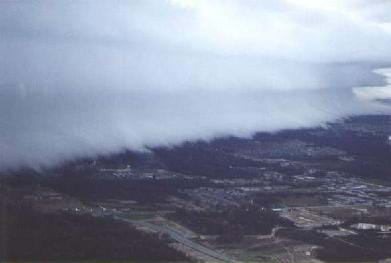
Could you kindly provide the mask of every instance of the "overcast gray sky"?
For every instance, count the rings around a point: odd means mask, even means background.
[[[24,165],[38,168],[42,165],[53,165],[73,158],[118,152],[124,149],[144,150],[148,147],[177,144],[187,140],[208,139],[226,135],[249,136],[258,131],[276,131],[280,129],[316,126],[343,117],[366,113],[390,112],[387,107],[378,104],[370,99],[391,95],[387,88],[382,88],[375,97],[367,86],[385,86],[384,72],[373,73],[373,69],[388,67],[391,63],[391,1],[383,0],[328,0],[282,0],[270,1],[248,0],[142,0],[124,1],[114,0],[52,1],[46,0],[27,1],[0,1],[0,169],[15,168]]]

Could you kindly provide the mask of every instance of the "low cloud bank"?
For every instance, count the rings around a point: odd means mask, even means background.
[[[0,5],[0,170],[25,166],[37,168],[43,165],[53,165],[73,158],[118,152],[124,149],[141,150],[151,147],[177,144],[187,140],[209,139],[225,135],[250,136],[256,132],[315,126],[330,121],[352,115],[390,112],[388,108],[374,102],[364,89],[357,91],[359,86],[385,86],[388,79],[371,71],[391,64],[391,16],[384,9],[391,10],[389,1],[307,1],[281,0],[270,3],[255,1],[184,0],[166,1],[43,1],[2,1]]]

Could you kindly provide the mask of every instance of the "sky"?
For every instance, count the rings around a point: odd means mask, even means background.
[[[56,0],[19,1],[3,0],[0,6],[0,170],[13,169],[25,166],[37,169],[77,158],[116,153],[125,150],[143,151],[160,146],[168,147],[192,140],[209,140],[222,136],[251,136],[258,131],[275,132],[280,130],[317,126],[346,117],[362,114],[390,114],[390,109],[375,100],[391,97],[389,70],[383,69],[391,66],[391,1],[383,0],[278,0],[272,1],[250,0],[73,0]]]

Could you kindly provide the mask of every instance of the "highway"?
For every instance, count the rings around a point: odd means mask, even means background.
[[[114,215],[114,218],[134,225],[139,226],[145,227],[153,230],[157,232],[169,235],[172,239],[181,244],[199,253],[203,254],[204,258],[209,262],[229,262],[238,263],[238,261],[232,259],[222,254],[193,241],[185,237],[178,232],[174,230],[164,226],[156,225],[152,223],[145,221],[132,220],[118,215]]]

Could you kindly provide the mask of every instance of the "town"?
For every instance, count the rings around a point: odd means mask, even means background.
[[[278,134],[260,134],[251,139],[228,138],[206,143],[185,144],[174,149],[158,149],[146,154],[123,153],[117,156],[82,160],[54,169],[49,169],[39,172],[11,173],[2,175],[2,200],[9,205],[22,204],[26,208],[45,214],[59,214],[64,213],[124,223],[133,229],[159,240],[188,260],[207,262],[307,262],[355,260],[376,261],[391,258],[391,185],[389,181],[391,165],[387,160],[391,151],[388,137],[391,132],[391,118],[375,116],[348,120],[344,123],[331,124],[326,128],[282,132]],[[359,148],[367,151],[357,150],[355,143],[366,143]],[[382,118],[381,122],[374,122],[373,118]],[[361,170],[356,170],[357,164],[363,165]],[[384,158],[375,157],[381,154]]]

